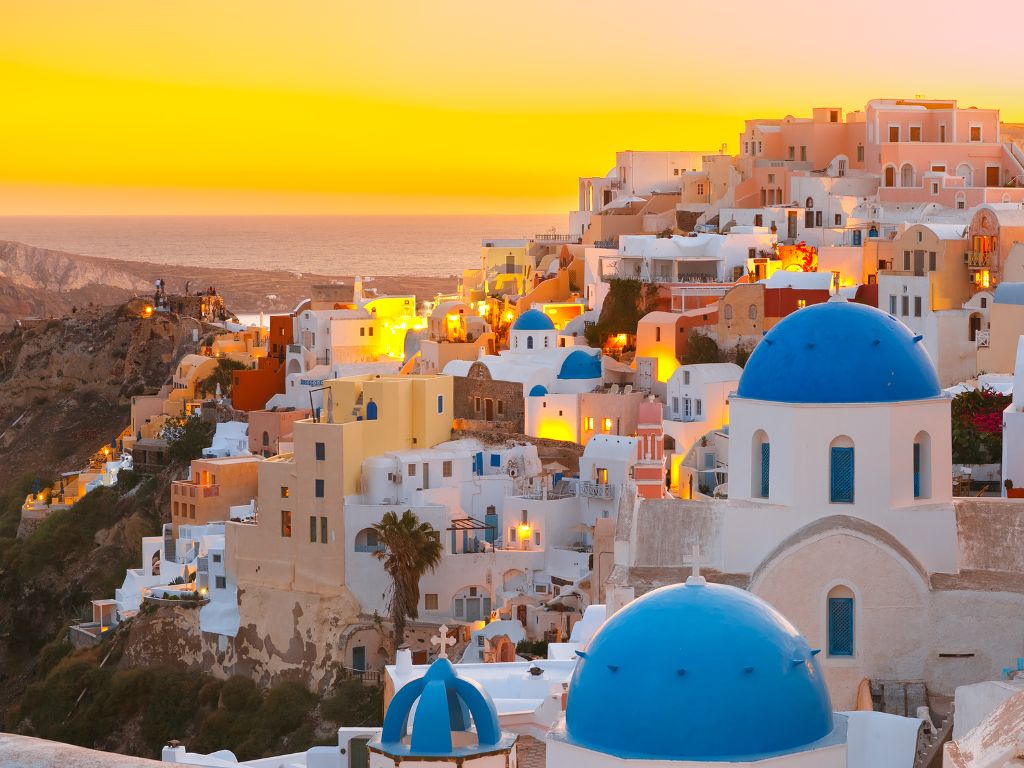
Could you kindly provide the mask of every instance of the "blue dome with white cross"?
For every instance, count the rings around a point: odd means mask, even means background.
[[[511,749],[516,736],[503,734],[500,728],[496,707],[487,692],[476,682],[459,676],[448,658],[438,658],[422,677],[407,683],[392,698],[385,715],[381,734],[369,746],[393,757],[463,757]]]
[[[644,595],[614,614],[595,634],[583,652],[569,686],[565,736],[569,742],[583,748],[628,759],[741,762],[810,749],[836,738],[831,702],[816,654],[792,624],[764,601],[747,591],[695,578],[682,585],[666,586]]]
[[[739,398],[786,403],[871,403],[919,400],[942,396],[935,368],[919,336],[890,314],[866,305],[833,299],[827,302],[799,309],[786,317],[769,331],[753,351],[740,378],[737,393]]]

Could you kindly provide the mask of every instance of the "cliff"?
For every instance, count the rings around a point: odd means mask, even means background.
[[[73,307],[81,308],[94,304],[106,305],[125,301],[134,295],[151,295],[156,279],[163,279],[170,292],[183,292],[187,284],[191,289],[213,285],[223,295],[228,306],[239,312],[287,312],[310,294],[314,285],[336,282],[351,282],[353,278],[282,271],[218,269],[106,259],[47,249],[10,241],[0,241],[0,329],[10,327],[18,320],[30,317],[55,317],[69,313]],[[456,281],[451,278],[421,277],[379,277],[367,284],[383,294],[414,294],[421,298],[431,298],[438,293],[454,291]]]

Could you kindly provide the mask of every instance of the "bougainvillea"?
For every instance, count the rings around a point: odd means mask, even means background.
[[[1011,400],[1011,396],[998,393],[988,387],[961,393],[953,399],[951,408],[953,451],[953,460],[957,463],[995,463],[1001,461],[1002,447],[1002,413]]]

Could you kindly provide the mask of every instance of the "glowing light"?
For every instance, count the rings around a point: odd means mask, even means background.
[[[199,591],[199,594],[204,596],[206,595],[208,591],[206,587],[202,587]]]
[[[520,538],[528,538],[531,532],[531,527],[527,524],[522,524],[518,526],[518,531]]]
[[[511,322],[514,318],[514,314],[511,312],[506,312],[504,316],[504,320],[507,322]]]

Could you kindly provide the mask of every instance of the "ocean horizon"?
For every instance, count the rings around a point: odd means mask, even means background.
[[[328,275],[456,275],[479,264],[481,241],[485,238],[521,238],[551,231],[565,232],[568,214],[540,214],[532,215],[465,215],[413,216],[376,215],[344,216],[0,216],[0,240],[14,240],[34,246],[90,256],[150,263],[244,269],[287,270]]]

